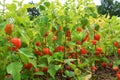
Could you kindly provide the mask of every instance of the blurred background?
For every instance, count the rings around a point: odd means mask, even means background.
[[[115,16],[116,16],[120,17],[120,0],[93,0],[93,2],[96,6],[99,14],[103,15],[108,14],[105,16],[110,15],[110,17]],[[4,4],[11,3],[14,1],[22,1],[20,0],[0,0],[0,12],[5,10]],[[35,4],[41,0],[23,0],[23,4],[31,3]],[[58,0],[63,4],[68,0]],[[48,1],[52,2],[50,1],[56,1],[54,0],[48,0]]]

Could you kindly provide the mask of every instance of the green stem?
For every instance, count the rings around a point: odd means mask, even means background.
[[[78,47],[76,45],[76,54],[77,66],[78,68],[79,61],[78,52],[77,54],[77,49]]]
[[[115,48],[115,53],[114,53],[116,61],[117,60],[120,58],[118,58],[119,56],[116,49]]]
[[[66,36],[65,34],[65,38],[64,49],[64,60],[65,58],[66,54],[65,56],[66,50]]]
[[[46,46],[46,36],[45,38],[45,48]]]

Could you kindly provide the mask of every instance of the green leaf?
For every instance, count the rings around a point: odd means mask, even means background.
[[[45,64],[40,64],[36,66],[40,67],[45,67],[47,65]]]
[[[27,42],[28,47],[29,45],[30,38],[29,37],[23,29],[22,33],[20,29],[19,32],[21,34],[21,38],[26,44]]]
[[[37,65],[43,67],[41,66],[45,65],[47,66],[48,62],[48,58],[51,57],[49,55],[45,55],[39,58],[39,63],[41,64]]]
[[[65,74],[66,76],[73,77],[75,76],[75,73],[72,71],[67,71],[66,69]]]
[[[33,8],[35,6],[31,4],[24,4],[24,8],[27,8],[25,9],[29,8]]]
[[[20,54],[24,54],[23,55],[29,58],[35,58],[35,57],[29,48],[22,48],[20,49],[19,50]]]
[[[84,31],[80,33],[81,40],[85,38],[86,32]]]
[[[89,63],[87,62],[83,62],[85,63],[78,64],[79,68],[83,68],[89,65]]]
[[[4,22],[0,23],[0,29],[4,28],[7,23],[8,22]]]
[[[63,52],[57,52],[53,54],[53,58],[60,60],[63,60],[64,55]]]
[[[109,62],[108,58],[102,57],[101,60],[102,61],[109,63]]]
[[[19,62],[14,62],[12,63],[7,66],[7,72],[13,76],[13,80],[21,80],[20,71],[22,70],[22,66],[24,66]]]
[[[80,24],[77,24],[73,26],[71,32],[74,32],[75,30],[79,25]]]
[[[52,58],[51,56],[47,58],[48,60],[48,64],[53,60],[53,56]]]
[[[113,66],[118,66],[120,64],[120,60],[116,60],[115,62],[114,60]]]
[[[56,35],[58,36],[58,40],[56,42],[60,44],[61,42],[62,44],[63,36],[64,32],[62,31],[61,31]]]
[[[41,22],[44,23],[44,24],[46,27],[48,23],[48,19],[50,19],[46,16],[42,16],[40,19]]]
[[[29,59],[29,62],[32,63],[35,68],[37,68],[36,60],[34,59]]]
[[[5,37],[4,39],[3,36],[0,36],[0,46],[4,46],[2,45],[6,44],[7,41]]]
[[[96,32],[97,31],[99,30],[99,25],[98,24],[94,24]]]
[[[66,27],[63,27],[63,29],[65,32],[69,30],[70,29],[67,25]]]
[[[42,5],[40,5],[39,8],[41,10],[45,10],[45,7]]]
[[[68,42],[65,44],[71,47],[73,47],[77,44],[73,42],[72,42]],[[78,38],[77,40],[79,40]]]
[[[16,6],[13,2],[12,4],[6,4],[6,8],[10,11],[15,11],[16,10]]]
[[[91,27],[89,25],[87,28],[92,36],[93,34],[94,36],[94,33]]]
[[[85,27],[89,22],[87,18],[83,18],[81,19],[81,23],[83,27],[84,29]]]
[[[44,4],[47,8],[48,7],[50,6],[50,2],[44,2]]]
[[[28,57],[23,54],[19,54],[22,61],[22,62],[27,63],[28,63]]]
[[[56,65],[50,64],[52,65],[49,65],[48,69],[48,73],[49,73],[51,77],[55,78],[55,75],[57,71],[61,68],[61,65]]]

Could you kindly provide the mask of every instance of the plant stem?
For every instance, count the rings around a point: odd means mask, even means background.
[[[65,59],[66,47],[66,36],[65,34],[65,38],[64,49],[64,59]]]
[[[78,68],[79,60],[77,50],[77,45],[76,48],[76,54],[77,66]]]

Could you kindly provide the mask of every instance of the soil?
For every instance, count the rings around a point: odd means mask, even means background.
[[[93,73],[92,78],[89,80],[115,80],[116,76],[116,72],[112,69],[113,68],[107,65],[106,68],[101,67],[99,61],[98,63],[97,61],[96,66],[99,66],[97,70],[94,72]],[[115,60],[115,56],[106,56],[106,58],[108,58],[110,62],[113,62]]]
[[[108,67],[104,68],[97,68],[99,69],[94,72],[93,73],[93,78],[92,76],[91,80],[114,80],[116,76],[116,72],[115,71],[114,72],[112,68]]]

